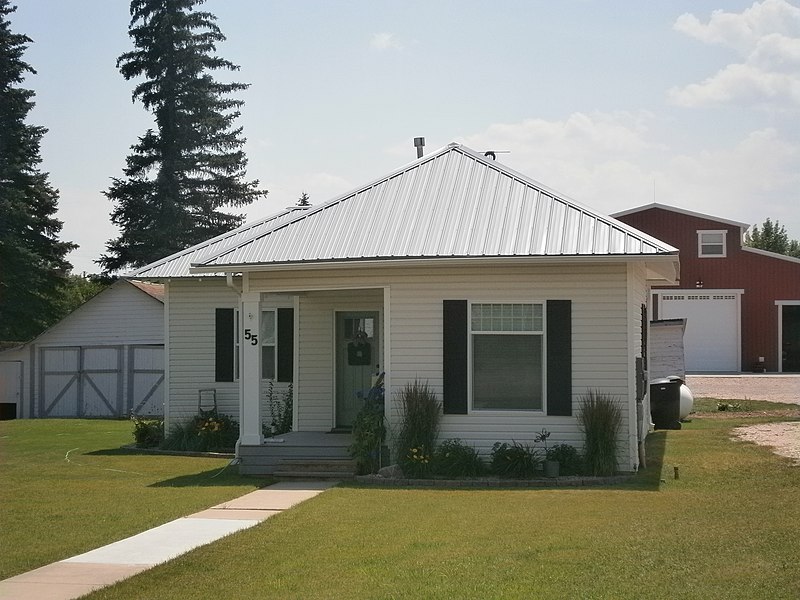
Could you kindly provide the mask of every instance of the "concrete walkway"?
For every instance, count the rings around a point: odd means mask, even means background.
[[[249,528],[276,514],[312,497],[333,486],[336,482],[315,481],[311,482],[289,482],[279,483],[247,494],[241,497],[189,516],[178,519],[131,537],[83,554],[10,578],[0,582],[0,600],[70,600],[124,579],[237,531]]]

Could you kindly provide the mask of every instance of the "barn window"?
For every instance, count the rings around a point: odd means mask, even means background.
[[[727,230],[698,230],[698,257],[726,257],[726,246]]]

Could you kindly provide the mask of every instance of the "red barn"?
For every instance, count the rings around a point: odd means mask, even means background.
[[[747,224],[654,203],[615,214],[615,218],[680,249],[681,274],[678,286],[653,290],[652,313],[654,319],[687,318],[685,338],[686,370],[692,372],[722,372],[747,371],[800,372],[800,259],[742,246],[742,240]]]

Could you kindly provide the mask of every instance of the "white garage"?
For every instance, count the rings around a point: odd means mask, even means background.
[[[686,319],[686,328],[684,336],[685,362],[687,372],[739,372],[741,363],[741,296],[744,290],[667,290],[655,292],[658,304],[657,313],[659,319]]]
[[[122,417],[129,414],[150,415],[163,414],[165,364],[163,286],[121,279],[90,300],[29,343],[0,353],[0,389],[5,390],[4,413],[18,417],[58,418],[81,417]]]

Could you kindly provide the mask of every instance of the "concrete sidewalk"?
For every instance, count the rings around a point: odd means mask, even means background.
[[[336,484],[336,482],[309,481],[278,483],[184,518],[178,519],[131,537],[83,554],[10,578],[0,582],[0,600],[70,600],[119,581],[235,532],[251,527],[274,515],[318,494]]]

